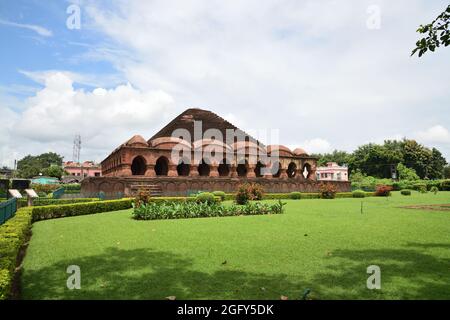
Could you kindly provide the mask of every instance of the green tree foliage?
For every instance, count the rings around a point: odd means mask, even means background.
[[[404,139],[402,140],[386,140],[382,145],[371,143],[359,146],[354,152],[350,154],[344,151],[335,151],[330,154],[316,155],[319,159],[319,165],[322,165],[329,161],[333,161],[341,164],[347,164],[351,173],[350,177],[353,182],[360,182],[365,181],[365,177],[369,176],[380,179],[387,179],[391,178],[391,170],[397,168],[400,179],[405,180],[430,179],[442,179],[445,175],[445,168],[447,161],[436,148],[430,149],[420,144],[414,140]],[[447,178],[450,174],[450,169],[447,169]]]
[[[446,179],[450,179],[450,166],[446,166],[444,169],[444,178]]]
[[[67,173],[65,171],[61,166],[55,165],[50,166],[50,167],[42,169],[41,173],[45,176],[54,177],[61,179],[61,177],[65,174]]]
[[[428,24],[424,25],[420,25],[416,32],[427,35],[420,39],[416,43],[416,48],[412,51],[411,55],[414,55],[417,51],[420,58],[425,52],[429,51],[434,52],[437,47],[443,46],[447,47],[450,43],[450,30],[449,26],[450,22],[450,5],[448,5],[445,11],[440,14],[435,20]]]
[[[312,155],[314,156],[318,158],[319,158],[318,165],[321,166],[325,166],[327,162],[335,162],[342,166],[349,163],[352,155],[345,151],[334,150],[332,153],[318,154]]]
[[[371,143],[359,147],[353,152],[349,166],[350,171],[358,169],[363,173],[367,175],[379,178],[390,178],[392,166],[395,166],[402,161],[402,155],[400,151],[395,149],[390,148],[384,145],[380,145]]]
[[[441,152],[435,148],[433,148],[432,151],[431,160],[429,164],[428,172],[428,178],[431,179],[440,179],[444,178],[444,169],[447,164],[447,160],[443,157]]]
[[[432,151],[429,149],[418,143],[414,140],[406,140],[406,138],[403,142],[403,162],[406,167],[414,169],[421,179],[428,177],[429,164],[430,164],[432,157]]]
[[[48,152],[40,155],[34,156],[29,155],[18,161],[17,165],[18,173],[19,177],[26,178],[31,178],[38,175],[40,173],[44,174],[43,170],[51,167],[52,166],[62,166],[63,157],[57,154],[52,152]],[[57,173],[55,169],[48,169],[51,173],[55,174]],[[59,173],[55,177],[61,176]]]
[[[404,180],[411,181],[418,180],[420,179],[415,170],[407,167],[404,164],[400,163],[397,166],[398,177],[400,180]]]

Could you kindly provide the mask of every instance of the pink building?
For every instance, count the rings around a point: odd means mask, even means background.
[[[97,177],[101,176],[102,169],[100,164],[97,164],[92,161],[86,161],[81,164],[76,162],[70,161],[63,163],[63,167],[65,171],[67,171],[70,176],[74,176],[82,178],[89,177]]]
[[[333,162],[328,162],[326,167],[317,167],[316,173],[317,177],[317,180],[326,181],[348,181],[348,168],[344,166],[339,166],[337,163]]]

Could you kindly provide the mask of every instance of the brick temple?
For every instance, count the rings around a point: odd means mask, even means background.
[[[109,198],[132,195],[139,189],[150,189],[154,194],[171,195],[185,195],[198,191],[212,191],[219,190],[227,192],[234,192],[240,183],[255,182],[261,184],[267,192],[279,193],[296,191],[305,192],[314,192],[319,190],[316,174],[317,158],[308,155],[306,151],[300,148],[292,150],[282,145],[265,145],[219,116],[209,111],[200,109],[187,109],[148,140],[137,134],[121,145],[102,161],[102,177],[88,177],[82,181],[82,193],[86,196],[93,196],[101,191]],[[333,181],[339,191],[350,191],[350,183],[342,181]]]

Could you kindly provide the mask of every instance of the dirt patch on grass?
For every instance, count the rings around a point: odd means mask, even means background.
[[[431,205],[416,205],[404,206],[400,208],[413,209],[423,210],[438,211],[450,211],[450,204],[435,204]]]

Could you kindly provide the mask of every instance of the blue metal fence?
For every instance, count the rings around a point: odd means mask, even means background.
[[[15,198],[11,198],[13,199],[10,199],[5,202],[0,203],[0,225],[1,225],[14,216],[17,210],[17,199]]]

